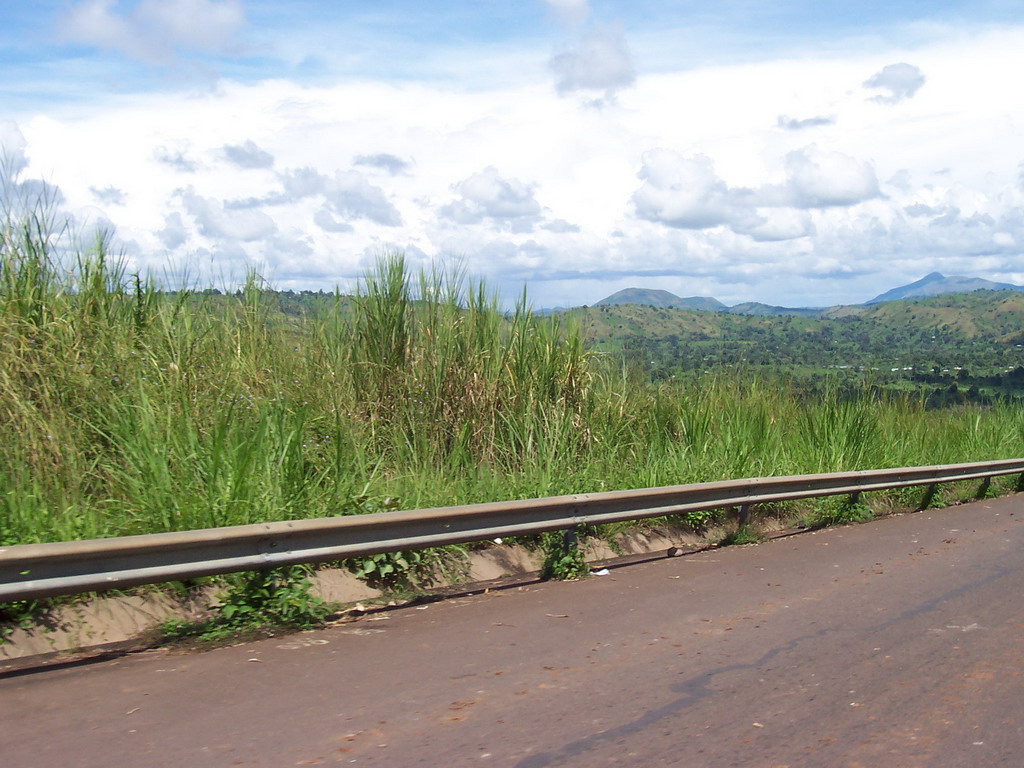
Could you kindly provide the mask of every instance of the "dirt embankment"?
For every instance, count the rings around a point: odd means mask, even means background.
[[[130,595],[96,596],[55,608],[32,625],[15,629],[0,645],[0,661],[44,654],[59,654],[77,650],[144,642],[143,638],[161,624],[175,620],[197,620],[208,614],[218,597],[218,589],[212,588],[185,593],[161,588],[144,589]],[[496,543],[489,547],[467,553],[466,562],[454,569],[456,576],[440,576],[431,580],[430,590],[487,583],[495,580],[535,576],[541,567],[541,553],[521,546]],[[634,556],[666,551],[673,547],[691,549],[707,546],[711,540],[682,531],[659,530],[618,534],[613,545],[597,540],[588,541],[586,547],[587,560],[596,564],[621,556]],[[315,594],[343,608],[361,602],[388,600],[387,596],[345,570],[330,568],[318,571],[313,580]]]

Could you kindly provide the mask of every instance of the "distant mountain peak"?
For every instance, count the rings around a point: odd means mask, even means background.
[[[602,306],[630,304],[663,308],[682,309],[717,312],[725,310],[726,306],[713,297],[696,297],[682,298],[668,291],[658,289],[628,288],[619,291],[595,303],[595,306]]]
[[[995,282],[980,278],[956,275],[947,277],[938,272],[932,272],[919,280],[893,289],[879,295],[864,303],[870,305],[894,300],[921,298],[946,294],[971,292],[979,290],[1009,290],[1024,291],[1024,287],[1012,284]]]

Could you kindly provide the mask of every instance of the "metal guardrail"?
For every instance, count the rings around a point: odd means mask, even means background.
[[[299,563],[316,563],[383,553],[573,528],[585,524],[598,524],[769,502],[985,478],[1024,472],[1024,458],[998,461],[840,473],[747,479],[405,511],[238,526],[107,539],[0,547],[0,602],[120,588]]]

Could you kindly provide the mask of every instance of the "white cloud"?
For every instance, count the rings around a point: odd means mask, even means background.
[[[548,231],[561,234],[570,233],[577,233],[581,231],[580,227],[562,219],[556,219],[542,224],[542,228]]]
[[[915,66],[902,62],[888,65],[863,83],[864,88],[884,90],[889,93],[875,96],[872,100],[884,104],[894,104],[913,97],[924,84],[926,80],[920,69]]]
[[[620,27],[602,27],[589,30],[583,34],[574,47],[567,51],[556,55],[550,61],[550,66],[556,77],[556,90],[560,95],[578,91],[602,91],[606,99],[612,99],[617,92],[634,84],[636,80],[636,73],[623,32]]]
[[[157,236],[166,248],[173,250],[186,243],[188,239],[188,231],[181,215],[179,212],[168,213],[164,218],[164,227],[156,232]]]
[[[241,168],[250,169],[263,169],[272,167],[274,163],[274,156],[262,149],[251,140],[247,140],[242,145],[223,145],[222,151],[227,160]]]
[[[0,161],[3,165],[0,169],[5,175],[15,176],[27,167],[28,161],[26,154],[27,142],[24,135],[15,121],[0,121]]]
[[[811,208],[852,205],[878,196],[880,192],[874,169],[870,163],[861,161],[839,152],[823,151],[813,145],[788,153],[785,162],[789,203],[799,208]]]
[[[702,154],[686,157],[672,150],[658,149],[644,153],[642,167],[638,175],[644,182],[631,198],[638,218],[676,228],[702,230],[724,225],[739,234],[746,234],[759,241],[781,240],[806,236],[813,231],[811,220],[797,209],[808,209],[850,206],[879,196],[878,182],[871,166],[841,153],[821,151],[814,144],[789,153],[785,159],[786,184],[782,185],[767,184],[756,188],[731,187],[717,174],[712,159]]]
[[[186,150],[178,148],[169,148],[165,146],[157,146],[153,151],[153,157],[160,162],[172,167],[181,172],[191,173],[196,171],[199,167],[198,163],[186,155]]]
[[[330,232],[347,232],[353,230],[349,222],[362,219],[384,226],[393,227],[402,225],[401,215],[380,187],[370,184],[363,175],[356,171],[336,171],[333,177],[319,172],[310,166],[294,169],[288,169],[276,175],[284,189],[272,191],[261,197],[252,197],[232,200],[225,203],[225,208],[231,210],[255,209],[264,206],[292,206],[306,199],[319,198],[322,206],[313,218],[315,222],[322,230]],[[335,220],[332,213],[342,217],[342,221]]]
[[[224,208],[222,202],[198,195],[192,186],[178,192],[185,210],[192,216],[201,234],[215,240],[249,242],[266,239],[277,231],[277,226],[273,219],[264,212],[254,209],[233,210]]]
[[[359,173],[355,171],[338,172],[326,186],[324,193],[330,210],[352,219],[367,219],[378,224],[391,227],[400,226],[402,222],[400,213],[387,198],[382,189],[371,184]]]
[[[640,218],[678,228],[689,229],[703,229],[729,223],[737,216],[737,193],[729,189],[728,185],[716,175],[712,160],[704,155],[685,157],[672,150],[654,149],[643,154],[643,164],[638,176],[644,183],[633,195],[633,203]]]
[[[107,205],[125,205],[125,195],[123,191],[112,186],[112,185],[104,188],[90,187],[90,190],[99,201]]]
[[[323,194],[327,188],[330,179],[309,166],[285,171],[280,176],[285,194],[282,200],[291,200]]]
[[[789,208],[758,209],[749,217],[732,225],[734,231],[747,235],[757,242],[778,242],[805,237],[814,234],[816,230],[812,219],[808,212]]]
[[[809,128],[820,127],[835,124],[836,121],[834,117],[824,116],[817,116],[809,118],[799,119],[793,118],[783,115],[778,115],[777,122],[778,127],[788,130],[803,130]]]
[[[226,55],[236,49],[238,34],[247,22],[241,0],[141,0],[129,9],[122,10],[117,0],[81,0],[71,5],[58,24],[58,32],[66,41],[118,52],[130,58],[153,64],[168,64],[174,59],[176,51],[197,51]]]
[[[518,180],[503,178],[492,165],[453,186],[453,190],[460,194],[458,199],[440,209],[440,215],[459,224],[477,224],[487,220],[498,227],[509,227],[518,232],[530,231],[541,215],[541,207],[535,198],[533,187]]]
[[[562,22],[568,25],[580,25],[585,22],[590,12],[589,4],[589,0],[547,0],[548,5]]]
[[[68,109],[18,116],[24,182],[60,190],[74,212],[97,204],[96,192],[120,191],[124,200],[105,209],[122,239],[139,243],[139,259],[188,261],[206,257],[274,264],[275,281],[316,288],[360,271],[365,254],[396,246],[430,259],[464,255],[468,269],[516,289],[526,279],[557,304],[594,300],[616,281],[711,293],[724,301],[754,299],[776,303],[818,304],[869,297],[913,272],[1024,271],[1021,162],[1018,130],[1024,118],[1024,92],[1003,87],[989,76],[994,69],[1024,66],[1024,28],[915,47],[913,61],[928,73],[928,86],[890,110],[865,99],[864,75],[912,55],[904,50],[839,52],[828,56],[643,73],[604,110],[580,109],[580,100],[560,97],[550,85],[545,50],[532,49],[534,73],[482,84],[356,81],[303,85],[282,78],[244,84],[223,79],[212,89],[101,96]],[[196,267],[217,280],[220,261]],[[177,188],[191,187],[189,204]]]
[[[412,166],[410,162],[391,154],[385,153],[379,153],[370,155],[358,155],[354,160],[354,165],[380,169],[385,171],[391,175],[400,175],[408,172]]]
[[[348,233],[354,230],[351,224],[342,221],[338,221],[325,206],[317,211],[314,215],[314,222],[322,229],[327,232],[336,233]]]

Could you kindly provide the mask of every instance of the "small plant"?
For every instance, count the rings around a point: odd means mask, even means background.
[[[428,559],[425,553],[420,551],[398,551],[376,554],[347,561],[350,570],[359,578],[363,579],[371,586],[385,591],[408,586],[412,576],[423,569]]]
[[[334,610],[330,604],[311,593],[310,568],[306,566],[287,566],[278,568],[245,573],[231,588],[220,605],[219,611],[225,622],[246,626],[272,624],[300,628],[307,628],[321,623]]]
[[[981,482],[975,493],[973,498],[976,500],[995,498],[1001,495],[999,478],[984,478]]]
[[[583,578],[589,575],[589,568],[579,543],[580,529],[570,531],[545,533],[541,535],[541,541],[545,554],[541,575],[543,579],[570,580]]]
[[[728,534],[719,542],[720,546],[755,544],[764,540],[764,536],[761,533],[749,526],[740,526],[734,531]]]
[[[718,510],[711,509],[709,510],[698,510],[685,513],[681,516],[686,526],[699,535],[705,533],[709,527],[715,523],[719,514]]]
[[[864,522],[872,519],[874,515],[868,506],[857,497],[851,496],[844,497],[828,497],[815,500],[812,510],[803,520],[803,526],[814,529],[837,525],[843,525]]]
[[[213,617],[202,622],[170,621],[160,626],[159,632],[163,640],[194,638],[203,641],[219,641],[241,633],[256,632],[270,628],[306,629],[321,625],[334,611],[333,605],[312,594],[309,578],[312,569],[307,566],[284,566],[277,568],[248,572],[229,577],[227,591],[217,606]]]
[[[33,618],[41,611],[41,601],[28,600],[0,603],[0,645],[8,641],[9,636],[18,628],[26,628],[30,626]]]

